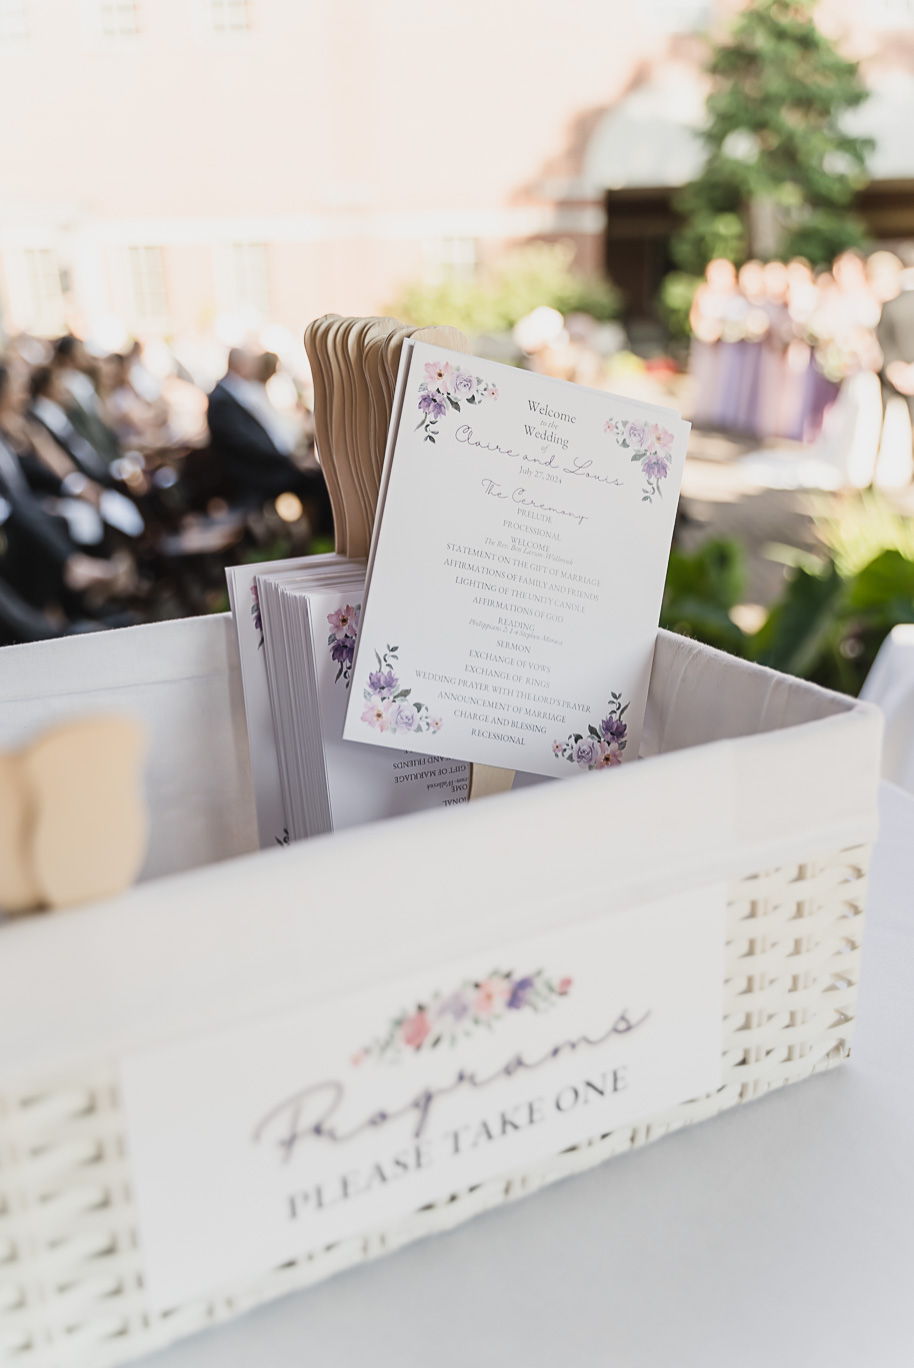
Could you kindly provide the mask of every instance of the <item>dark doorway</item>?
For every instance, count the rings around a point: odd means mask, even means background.
[[[627,325],[657,324],[656,300],[662,279],[674,266],[670,253],[670,239],[680,220],[671,206],[671,198],[676,192],[671,186],[612,190],[606,192],[606,221],[605,262],[607,273],[624,295],[624,316]]]
[[[914,239],[914,180],[906,179],[873,181],[857,196],[854,206],[855,210],[864,220],[873,240],[885,242],[896,242]]]

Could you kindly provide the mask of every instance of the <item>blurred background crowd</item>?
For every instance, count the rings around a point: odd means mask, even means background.
[[[914,392],[914,294],[914,274],[893,251],[875,250],[868,256],[849,250],[815,273],[807,259],[746,261],[737,269],[729,259],[712,259],[692,301],[690,364],[694,385],[691,410],[695,425],[733,431],[762,439],[780,438],[808,444],[821,462],[826,486],[905,488],[911,481],[912,438],[909,408]]]
[[[895,622],[914,621],[914,147],[906,133],[914,97],[914,0],[646,0],[634,13],[619,0],[578,0],[558,17],[544,0],[520,27],[511,11],[472,0],[436,60],[440,90],[462,90],[465,73],[503,95],[501,105],[469,100],[419,177],[403,140],[416,115],[410,92],[424,32],[416,0],[354,1],[364,42],[352,47],[350,14],[324,0],[309,11],[279,0],[0,0],[0,84],[20,111],[41,88],[48,118],[23,120],[0,144],[0,645],[226,608],[225,564],[332,549],[333,531],[313,437],[310,376],[301,337],[308,319],[329,311],[459,326],[483,356],[679,408],[694,423],[664,607],[663,625],[841,689],[858,690],[882,639]],[[95,137],[99,109],[116,110],[103,148]],[[180,113],[162,91],[175,85],[195,93]],[[534,82],[546,32],[557,60]],[[272,111],[269,127],[249,117],[257,102]]]
[[[306,400],[273,353],[234,347],[227,353],[225,373],[207,396],[162,344],[155,351],[157,367],[151,367],[139,342],[124,353],[97,354],[71,333],[50,341],[24,335],[11,339],[0,358],[0,645],[213,610],[224,606],[223,566],[237,556],[270,555],[274,544],[304,552],[333,546],[329,504],[315,457]]]

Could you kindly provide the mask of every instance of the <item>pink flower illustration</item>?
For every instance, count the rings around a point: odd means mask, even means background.
[[[440,732],[442,725],[442,719],[437,717],[429,719],[429,730],[434,733]]]
[[[427,1014],[423,1009],[419,1009],[414,1014],[403,1021],[401,1028],[401,1035],[404,1045],[414,1049],[418,1049],[430,1033],[431,1027]]]
[[[558,756],[562,754],[564,747],[562,742],[558,740],[554,740],[553,745],[553,755]]]
[[[622,763],[620,746],[617,740],[604,740],[599,743],[600,753],[594,763],[594,769],[608,768]]]
[[[328,623],[338,640],[346,636],[354,636],[357,630],[358,610],[350,605],[346,605],[327,615]]]
[[[673,440],[673,433],[657,425],[652,425],[648,430],[651,443],[659,450],[665,450],[671,447]]]
[[[479,983],[474,1004],[474,1011],[477,1016],[483,1018],[491,1016],[498,1012],[508,1000],[511,990],[510,980],[500,977],[492,977]]]
[[[564,977],[559,982],[557,986],[557,990],[560,995],[566,995],[571,989],[573,982],[572,978],[568,977]]]
[[[498,390],[496,386],[490,383],[490,384],[486,386],[485,393],[487,398],[494,400],[498,400]]]
[[[450,363],[431,362],[425,365],[426,382],[430,390],[436,390],[442,393],[447,394],[452,392],[454,373]]]
[[[366,707],[361,716],[362,721],[382,732],[386,732],[390,727],[390,719],[391,701],[375,695],[368,702]]]

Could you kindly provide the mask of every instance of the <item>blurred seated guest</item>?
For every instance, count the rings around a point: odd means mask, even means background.
[[[52,443],[58,447],[61,456],[69,458],[78,471],[90,481],[103,487],[96,500],[102,519],[111,527],[131,538],[139,537],[144,532],[144,520],[135,504],[122,493],[111,487],[114,482],[111,472],[95,448],[77,432],[63,406],[62,382],[57,371],[49,367],[37,367],[32,373],[30,382],[31,404],[28,416],[36,426],[44,430],[49,440],[44,442],[45,448]]]
[[[56,633],[55,623],[62,629],[69,620],[87,616],[82,596],[90,590],[100,597],[131,591],[134,573],[129,558],[108,558],[83,554],[70,534],[67,521],[49,511],[41,495],[62,496],[66,483],[31,452],[21,459],[9,440],[8,427],[15,429],[16,379],[8,366],[0,362],[0,526],[0,579],[9,590],[0,604],[0,645],[15,640],[32,640]],[[38,614],[31,619],[16,606],[22,605]],[[3,604],[9,610],[4,618]]]
[[[312,530],[322,531],[330,527],[329,502],[323,477],[319,471],[303,471],[290,459],[291,445],[258,379],[259,359],[242,349],[234,347],[229,354],[226,374],[209,395],[207,416],[213,451],[233,487],[233,493],[244,499],[262,502],[289,490],[312,503]]]
[[[58,369],[47,366],[38,366],[32,373],[30,383],[31,404],[30,417],[50,434],[58,445],[86,476],[101,483],[110,483],[108,463],[92,443],[77,430],[68,413],[69,392]]]
[[[76,431],[94,447],[107,465],[122,453],[117,437],[107,420],[97,392],[95,379],[91,374],[92,362],[81,339],[69,334],[55,342],[52,366],[62,382],[62,392],[66,397],[64,407]]]
[[[137,392],[132,379],[133,373],[125,356],[114,353],[104,358],[100,364],[99,395],[103,403],[106,417],[118,440],[125,449],[136,448],[147,451],[169,445],[171,440],[167,427],[167,412],[161,400],[150,401]]]
[[[130,383],[137,394],[149,404],[154,404],[162,398],[162,384],[149,368],[145,360],[143,346],[139,340],[134,340],[125,357],[125,362]]]

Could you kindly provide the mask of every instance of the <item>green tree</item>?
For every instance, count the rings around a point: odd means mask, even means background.
[[[873,144],[842,131],[843,116],[868,98],[856,63],[845,59],[814,23],[815,0],[755,0],[737,16],[728,38],[713,48],[708,67],[714,85],[707,102],[708,123],[703,135],[708,157],[700,176],[681,191],[676,204],[686,221],[673,243],[676,259],[685,271],[699,273],[714,255],[739,263],[748,257],[804,255],[817,265],[864,240],[863,225],[849,210],[854,194],[866,183],[866,157]]]

